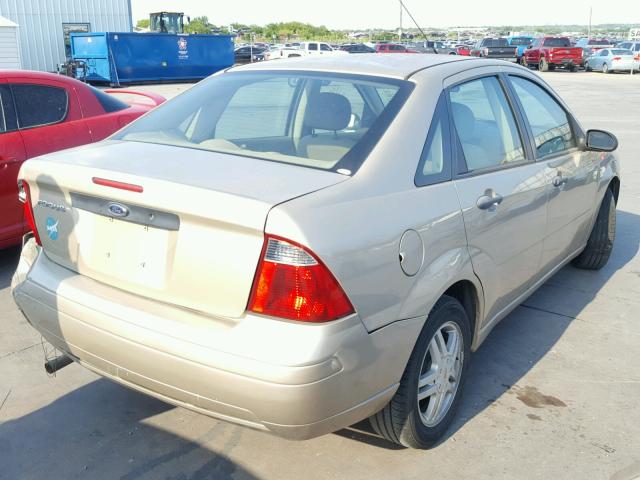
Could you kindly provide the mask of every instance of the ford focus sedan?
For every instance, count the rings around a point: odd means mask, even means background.
[[[595,270],[607,263],[614,241],[616,204],[621,183],[614,135],[600,130],[584,130],[561,99],[538,76],[519,66],[496,60],[427,55],[383,56],[300,59],[234,68],[203,81],[101,143],[27,161],[20,171],[21,196],[34,233],[25,242],[12,293],[25,318],[64,355],[46,362],[50,372],[74,361],[123,385],[198,412],[293,439],[306,439],[340,429],[367,418],[382,437],[411,448],[429,448],[443,436],[460,403],[471,357],[495,325],[566,263]]]

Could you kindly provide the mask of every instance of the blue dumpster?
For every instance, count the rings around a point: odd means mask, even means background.
[[[112,85],[147,82],[199,80],[234,64],[234,52],[233,37],[229,35],[202,35],[114,32],[96,32],[94,33],[72,33],[70,38],[72,59],[86,63],[86,69],[81,73],[87,81],[108,83]]]

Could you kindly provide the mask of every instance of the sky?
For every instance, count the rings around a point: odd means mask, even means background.
[[[399,2],[395,0],[324,0],[320,1],[282,0],[243,0],[239,1],[189,0],[131,0],[134,21],[145,18],[153,11],[181,11],[191,17],[206,15],[211,23],[217,25],[227,25],[234,22],[246,24],[265,24],[275,22],[296,20],[317,25],[324,25],[332,29],[358,29],[371,27],[394,29],[399,26]],[[582,0],[535,0],[531,2],[520,0],[511,1],[497,0],[404,0],[405,4],[421,27],[475,26],[480,25],[520,25],[589,24],[589,3]],[[610,23],[640,23],[640,0],[612,0],[607,2],[593,2],[593,24]],[[414,27],[408,16],[403,15],[403,27]]]

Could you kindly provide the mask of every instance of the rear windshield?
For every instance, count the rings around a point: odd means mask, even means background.
[[[255,72],[233,72],[209,78],[151,112],[116,135],[115,139],[179,146],[292,164],[349,174],[354,173],[383,134],[411,91],[412,84],[405,81],[375,77],[304,72]]]
[[[610,45],[610,43],[608,40],[604,39],[599,40],[593,39],[592,39],[588,41],[588,45],[605,46]]]
[[[508,40],[505,38],[499,38],[495,39],[487,39],[483,40],[482,45],[482,46],[489,47],[505,47],[509,46]]]
[[[565,38],[549,38],[544,41],[544,45],[550,47],[570,47],[571,45],[569,39]]]
[[[106,93],[94,87],[89,87],[103,108],[107,113],[119,111],[124,109],[129,108],[129,105],[117,99],[113,96]]]
[[[625,49],[614,49],[610,52],[614,55],[633,55],[633,53],[631,50]]]
[[[530,44],[532,40],[528,38],[524,38],[520,37],[521,38],[513,38],[510,40],[510,44],[516,46],[526,46]]]

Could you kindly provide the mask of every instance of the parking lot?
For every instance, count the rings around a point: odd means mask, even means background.
[[[567,102],[585,128],[607,129],[619,137],[623,178],[617,217],[617,238],[610,262],[600,271],[583,271],[567,266],[503,321],[473,356],[469,379],[459,412],[444,442],[430,451],[407,450],[385,442],[370,432],[367,422],[310,441],[291,442],[177,408],[107,381],[74,364],[50,378],[44,371],[41,337],[28,325],[12,301],[9,284],[19,253],[16,249],[0,252],[0,479],[112,479],[320,479],[333,478],[368,479],[447,478],[632,479],[640,476],[640,407],[640,253],[640,75],[556,72],[542,74]],[[189,85],[166,85],[140,87],[171,98]]]

